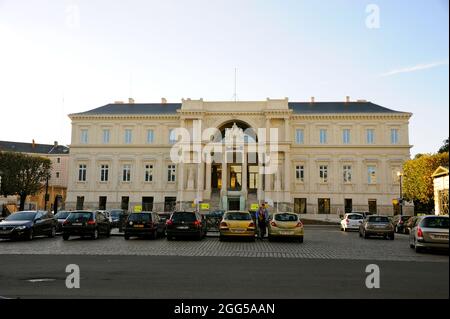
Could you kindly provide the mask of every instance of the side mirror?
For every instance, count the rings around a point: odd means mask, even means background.
[[[40,218],[38,218],[34,220],[34,223],[38,224],[42,222],[42,219]]]

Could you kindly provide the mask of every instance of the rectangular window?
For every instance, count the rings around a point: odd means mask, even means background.
[[[322,165],[319,167],[320,181],[322,183],[327,183],[328,181],[328,166],[326,165]]]
[[[320,129],[320,144],[327,144],[327,130],[325,129]]]
[[[84,201],[85,197],[83,196],[77,196],[76,206],[76,210],[83,210],[84,205]]]
[[[130,129],[126,129],[125,132],[125,144],[131,144],[132,142],[132,130]]]
[[[146,182],[152,182],[153,180],[153,165],[145,165],[145,169],[144,180]]]
[[[58,156],[57,161],[58,165],[61,161],[61,160]]]
[[[107,197],[105,196],[100,196],[99,199],[99,210],[106,210]]]
[[[331,207],[330,206],[330,199],[328,198],[319,198],[318,201],[318,213],[321,214],[330,214]]]
[[[85,182],[87,174],[86,175],[87,169],[87,165],[85,164],[80,164],[79,166],[78,177],[78,181],[83,182]]]
[[[349,165],[344,165],[343,168],[343,179],[344,183],[351,183],[352,179],[352,167]]]
[[[375,184],[377,183],[376,172],[376,167],[374,166],[368,166],[368,184]]]
[[[304,167],[303,165],[300,165],[296,166],[296,177],[297,181],[302,182],[304,182]]]
[[[350,144],[350,129],[344,129],[343,132],[343,144]]]
[[[100,175],[100,181],[103,182],[107,182],[109,178],[109,165],[104,165],[106,164],[102,165],[101,164]]]
[[[154,198],[152,197],[142,197],[142,207],[143,211],[148,211],[146,212],[153,211],[153,206]]]
[[[344,204],[345,202],[344,209],[345,213],[351,213],[353,210],[352,199],[344,199]]]
[[[175,182],[176,178],[176,166],[174,165],[168,165],[168,182]]]
[[[398,129],[391,129],[391,144],[398,144],[399,140],[399,133]]]
[[[367,129],[366,136],[367,145],[368,144],[374,144],[375,140],[375,134],[374,129]]]
[[[377,214],[377,200],[375,199],[370,199],[368,200],[369,212],[371,214]]]
[[[81,132],[81,138],[80,142],[83,144],[87,144],[88,142],[88,130],[86,129],[82,129]]]
[[[110,130],[108,129],[104,129],[103,132],[103,144],[109,144],[110,140]]]
[[[307,212],[307,199],[305,198],[295,198],[294,201],[294,213],[299,214],[306,214]]]
[[[127,212],[129,208],[129,197],[127,196],[123,196],[121,199],[121,209]]]
[[[58,172],[56,172],[56,178],[58,179],[60,177],[60,173]]]
[[[154,140],[154,130],[150,129],[148,130],[147,131],[147,144],[153,144]]]
[[[170,129],[169,132],[169,143],[171,144],[175,144],[176,142],[176,133],[174,129]]]
[[[126,164],[124,165],[123,166],[122,177],[122,181],[125,182],[130,182],[131,180],[131,166],[130,164]]]
[[[296,129],[296,136],[295,138],[296,144],[304,144],[304,130],[302,129]]]

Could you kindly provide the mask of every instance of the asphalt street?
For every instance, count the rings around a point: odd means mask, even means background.
[[[249,258],[231,257],[182,257],[160,256],[97,256],[11,255],[1,255],[0,296],[8,298],[215,298],[392,298],[449,298],[449,280],[448,263],[423,262],[417,263],[392,261],[388,262],[374,261],[380,268],[380,289],[368,289],[365,284],[367,275],[365,271],[369,261],[306,259]],[[65,284],[67,273],[65,272],[67,264],[77,264],[80,268],[80,289],[68,289]]]

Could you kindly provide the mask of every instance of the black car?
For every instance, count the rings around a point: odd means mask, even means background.
[[[165,233],[165,222],[161,220],[158,214],[154,212],[142,212],[138,213],[131,213],[128,217],[124,229],[124,237],[127,241],[131,237],[149,237],[155,239],[159,237],[163,237]]]
[[[30,240],[37,236],[45,235],[51,238],[56,235],[56,231],[57,223],[51,214],[45,211],[21,211],[10,215],[4,220],[0,222],[0,238],[5,239],[18,239],[20,238]]]
[[[69,216],[70,212],[71,211],[59,211],[54,217],[57,221],[57,227],[56,229],[57,233],[61,233],[62,231],[63,224],[67,217]]]
[[[177,212],[174,212],[166,223],[166,233],[168,240],[171,240],[178,237],[194,237],[199,240],[205,237],[207,232],[205,219],[197,212],[192,212],[181,211]]]
[[[406,225],[411,216],[399,215],[395,215],[392,220],[392,222],[395,228],[395,232],[398,233],[406,233]]]
[[[111,228],[120,228],[121,220],[124,220],[124,218],[126,214],[124,210],[120,209],[112,209],[111,211],[110,209]]]
[[[69,240],[70,236],[74,236],[89,237],[93,239],[96,239],[100,237],[100,235],[110,236],[111,228],[110,222],[107,217],[103,214],[99,212],[87,211],[73,211],[68,216],[63,224],[63,240]]]

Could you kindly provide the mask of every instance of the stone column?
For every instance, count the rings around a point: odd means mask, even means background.
[[[242,192],[245,196],[247,193],[247,172],[248,174],[247,167],[247,155],[244,147],[244,150],[242,156]]]
[[[228,176],[227,165],[227,161],[226,157],[227,157],[226,151],[226,147],[224,147],[224,151],[222,161],[222,188],[221,190],[222,196],[226,195],[228,186],[227,184]]]
[[[291,138],[290,129],[289,118],[285,118],[284,124],[285,126],[285,132],[284,141],[286,142],[290,142]]]
[[[207,193],[210,193],[211,191],[211,176],[212,164],[210,163],[206,163],[206,182],[205,189]]]
[[[284,191],[288,193],[289,192],[290,192],[292,169],[292,164],[290,158],[290,154],[289,152],[285,152],[284,167]]]

